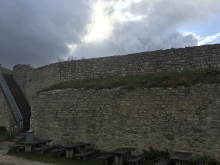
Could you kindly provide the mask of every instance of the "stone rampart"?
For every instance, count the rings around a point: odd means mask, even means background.
[[[220,44],[216,44],[214,45],[208,45],[164,50],[160,50],[149,52],[145,52],[120,56],[103,57],[99,58],[62,62],[49,65],[35,69],[28,65],[16,65],[13,71],[13,75],[15,79],[23,90],[29,103],[30,103],[32,96],[34,95],[43,88],[63,81],[67,81],[90,78],[93,77],[121,76],[136,74],[153,73],[164,72],[190,70],[199,70],[211,67],[216,68],[220,68]]]
[[[1,63],[0,65],[0,72],[3,74],[12,74],[12,71],[5,68],[1,67]]]
[[[146,149],[151,146],[156,149],[160,150],[164,150],[168,149],[169,152],[180,151],[192,152],[194,157],[201,156],[206,154],[219,160],[220,156],[220,143],[219,139],[220,135],[220,84],[205,85],[203,84],[197,84],[196,86],[188,87],[166,88],[137,89],[131,91],[119,88],[115,89],[90,90],[78,89],[55,90],[47,92],[43,92],[35,95],[32,101],[32,106],[31,129],[35,131],[36,137],[40,139],[45,138],[54,140],[54,144],[69,144],[80,141],[93,143],[95,148],[107,151],[124,146],[133,147],[137,148],[137,154],[141,153],[141,150]]]
[[[4,94],[4,92],[1,85],[0,86],[0,126],[5,126],[8,131],[10,127],[10,126],[15,123],[15,121],[12,111],[6,98]]]

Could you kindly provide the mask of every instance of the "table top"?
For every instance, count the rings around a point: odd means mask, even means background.
[[[52,140],[36,140],[38,141],[26,142],[20,142],[20,144],[30,145],[34,145],[44,143],[54,141]]]
[[[109,152],[107,153],[118,154],[123,155],[130,152],[135,150],[137,148],[122,147],[124,148],[120,148]]]
[[[185,161],[189,161],[191,158],[192,153],[188,152],[176,152],[172,155],[171,155],[170,159],[175,160]]]
[[[86,143],[81,142],[77,143],[74,143],[76,144],[62,146],[62,147],[71,149],[79,147],[82,147],[87,145],[91,145],[91,143]]]

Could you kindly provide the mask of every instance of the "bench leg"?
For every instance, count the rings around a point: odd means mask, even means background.
[[[115,155],[114,160],[116,165],[122,165],[123,160],[123,156]]]
[[[27,152],[31,152],[31,150],[32,146],[30,145],[25,145],[25,151]]]
[[[79,151],[79,154],[82,153],[86,152],[85,151],[85,147],[78,147]]]
[[[131,155],[131,152],[128,153],[124,155],[126,156],[124,156],[126,161],[130,159]]]
[[[73,149],[67,149],[66,152],[66,158],[73,158]]]
[[[84,156],[83,158],[84,162],[86,160],[86,156]]]
[[[58,158],[60,157],[60,153],[54,153],[54,155],[57,159]]]
[[[105,160],[104,163],[106,165],[108,165],[108,160]]]

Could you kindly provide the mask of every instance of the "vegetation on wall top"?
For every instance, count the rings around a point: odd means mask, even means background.
[[[58,89],[74,88],[97,89],[109,89],[117,87],[121,87],[123,89],[134,89],[143,87],[147,88],[156,87],[169,87],[184,86],[189,87],[196,84],[197,83],[203,83],[207,84],[220,83],[220,69],[214,68],[209,68],[211,69],[207,69],[199,71],[187,71],[179,72],[159,73],[155,73],[139,75],[133,75],[113,77],[97,78],[93,78],[81,80],[66,82],[59,83],[43,89],[39,92],[43,92]]]

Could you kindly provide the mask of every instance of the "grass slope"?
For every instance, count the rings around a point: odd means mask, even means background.
[[[146,88],[157,87],[169,87],[184,86],[188,87],[196,84],[197,83],[205,83],[207,84],[220,83],[220,69],[216,69],[210,68],[212,69],[207,69],[200,71],[188,71],[180,72],[158,73],[151,74],[137,75],[133,75],[123,76],[113,77],[97,78],[93,78],[82,80],[67,82],[63,82],[43,89],[39,92],[51,91],[49,90],[59,89],[74,88],[97,89],[109,89],[117,87],[121,87],[123,89],[132,89],[144,87]]]

